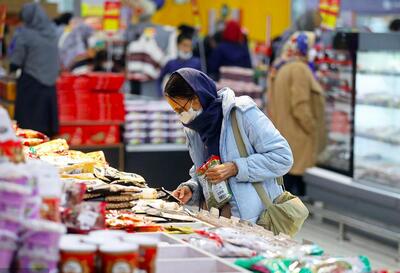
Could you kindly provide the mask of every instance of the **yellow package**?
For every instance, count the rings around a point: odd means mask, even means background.
[[[104,154],[103,151],[96,151],[94,152],[86,153],[85,155],[94,161],[98,162],[96,163],[107,164],[107,162]]]
[[[91,173],[82,173],[80,174],[62,174],[61,177],[63,179],[68,179],[85,180],[93,180],[97,178]]]
[[[50,153],[58,153],[66,151],[70,148],[69,147],[65,139],[56,139],[45,143],[34,146],[33,149],[34,151],[38,156],[43,155]]]
[[[86,163],[81,163],[72,165],[70,166],[64,167],[59,169],[60,174],[70,174],[74,175],[75,174],[79,174],[88,173],[93,174],[94,172],[95,163],[93,162],[84,162]]]

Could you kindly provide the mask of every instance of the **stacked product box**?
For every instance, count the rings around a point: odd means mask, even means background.
[[[218,90],[227,87],[231,88],[235,92],[236,96],[248,96],[252,98],[257,104],[260,108],[264,105],[263,95],[263,91],[262,87],[254,83],[254,70],[250,69],[238,67],[223,67],[220,69],[221,75],[219,82],[217,82],[217,86]]]
[[[16,83],[15,79],[8,77],[2,77],[4,78],[0,78],[0,105],[4,107],[8,112],[11,118],[15,117],[14,116],[15,110],[16,90]]]
[[[126,110],[124,139],[127,144],[135,145],[140,144],[164,144],[169,143],[182,144],[186,142],[185,134],[183,130],[183,126],[179,120],[178,116],[174,113],[166,101],[160,100],[149,101],[141,100],[126,100],[125,103]]]
[[[123,123],[125,115],[123,94],[119,92],[124,80],[123,75],[110,73],[91,73],[91,74],[80,76],[65,74],[61,76],[57,83],[58,102],[59,106],[60,130],[61,137],[65,138],[69,144],[76,145],[93,145],[116,144],[120,142],[120,129],[119,124]]]

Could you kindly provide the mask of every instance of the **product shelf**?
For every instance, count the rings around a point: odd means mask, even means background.
[[[181,151],[188,151],[187,145],[183,144],[143,144],[133,145],[131,144],[126,146],[126,151],[129,152],[160,152]]]

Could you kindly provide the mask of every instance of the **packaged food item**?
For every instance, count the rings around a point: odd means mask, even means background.
[[[68,229],[75,232],[85,232],[93,230],[101,229],[105,228],[105,211],[106,203],[102,202],[85,201],[75,206],[64,211],[64,222]]]
[[[28,250],[22,250],[24,249],[18,251],[17,261],[18,263],[18,273],[27,273],[50,272],[57,272],[59,257],[58,253],[56,254],[52,254],[44,252],[40,252]]]
[[[0,142],[0,163],[10,162],[15,163],[21,163],[25,162],[25,155],[24,148],[21,143],[21,142],[14,140],[9,140],[4,142]]]
[[[28,129],[24,129],[18,128],[16,131],[16,135],[21,138],[30,139],[42,139],[40,140],[48,141],[49,139],[46,135],[40,132],[34,130]]]
[[[220,257],[251,257],[255,255],[254,251],[243,247],[239,247],[228,243],[222,243],[215,239],[195,236],[189,238],[189,243],[196,247]]]
[[[23,244],[22,248],[25,249],[34,250],[37,248],[43,248],[49,251],[53,249],[57,250],[59,245],[60,238],[66,231],[65,226],[61,224],[46,220],[31,220],[23,224],[23,229],[21,234],[21,240]]]
[[[38,155],[44,155],[48,153],[58,153],[63,152],[69,149],[69,147],[65,139],[56,139],[45,143],[32,147],[33,151]]]
[[[86,156],[94,160],[95,162],[100,163],[107,164],[107,162],[103,151],[98,151],[94,152],[86,153]]]
[[[152,188],[143,188],[141,191],[141,195],[140,199],[157,199],[157,190]]]
[[[35,190],[27,202],[31,204],[26,211],[27,218],[35,219],[40,215],[41,218],[57,222],[61,221],[60,212],[60,201],[62,193],[62,182],[58,173],[57,168],[50,164],[39,160],[31,160],[27,160],[27,167],[30,171],[31,176],[32,186]],[[35,194],[36,190],[38,194]],[[40,207],[37,207],[38,203]]]
[[[216,156],[212,156],[206,163],[196,170],[196,174],[200,182],[203,187],[203,191],[206,201],[208,208],[212,208],[213,207],[218,208],[222,207],[229,202],[232,196],[228,187],[227,181],[224,181],[217,184],[213,184],[207,181],[205,175],[208,170],[220,164],[220,158]]]
[[[65,195],[64,200],[65,200],[65,204],[63,204],[65,208],[72,209],[76,206],[82,203],[84,195],[86,191],[87,186],[83,183],[77,183],[73,180],[65,183],[64,188]]]
[[[281,259],[264,259],[252,265],[251,269],[263,273],[299,272],[309,273],[338,272],[367,273],[372,271],[368,257],[363,256],[355,257],[314,257],[310,256],[308,257],[304,257],[300,259],[291,259],[287,258]],[[237,265],[241,265],[243,263],[236,263]]]
[[[15,232],[0,229],[0,268],[2,269],[6,269],[10,267],[13,257],[17,248],[17,236]]]
[[[138,245],[133,244],[131,243],[114,242],[100,246],[100,254],[101,256],[103,273],[109,273],[122,272],[127,273],[136,271],[138,267]]]
[[[45,140],[38,138],[23,138],[21,141],[22,145],[24,146],[33,147],[31,146],[36,146],[45,142]]]
[[[142,236],[134,234],[122,238],[125,242],[139,245],[139,249],[138,268],[145,271],[147,273],[155,273],[156,269],[155,267],[156,265],[157,250],[159,241],[156,239],[146,236]]]
[[[60,168],[59,171],[62,174],[72,175],[77,174],[89,173],[93,173],[94,172],[95,162],[87,162],[83,163],[80,163],[65,167]]]
[[[0,214],[4,215],[14,215],[17,219],[21,219],[24,215],[27,197],[32,193],[31,188],[7,182],[0,182]]]
[[[64,241],[64,243],[60,244],[60,273],[94,273],[96,264],[95,265],[97,248],[95,245],[82,243],[83,242]]]
[[[15,217],[14,215],[0,214],[0,232],[2,231],[6,231],[11,232],[14,234],[18,234],[19,230],[20,232],[21,225],[21,221],[20,219]]]

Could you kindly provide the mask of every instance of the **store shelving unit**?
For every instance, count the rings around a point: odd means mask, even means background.
[[[400,226],[400,91],[400,35],[396,34],[361,33],[339,33],[333,35],[331,48],[326,52],[325,60],[329,61],[324,64],[322,59],[320,66],[327,94],[327,115],[329,127],[329,137],[327,149],[322,155],[319,168],[310,169],[304,177],[308,185],[308,193],[314,199],[323,201],[327,208],[357,217],[366,218],[387,226]],[[337,114],[336,118],[339,124],[348,126],[348,135],[341,135],[334,131],[340,127],[332,126],[333,113],[340,111],[343,119]],[[350,60],[346,68],[333,59]],[[346,114],[349,118],[343,118]]]

